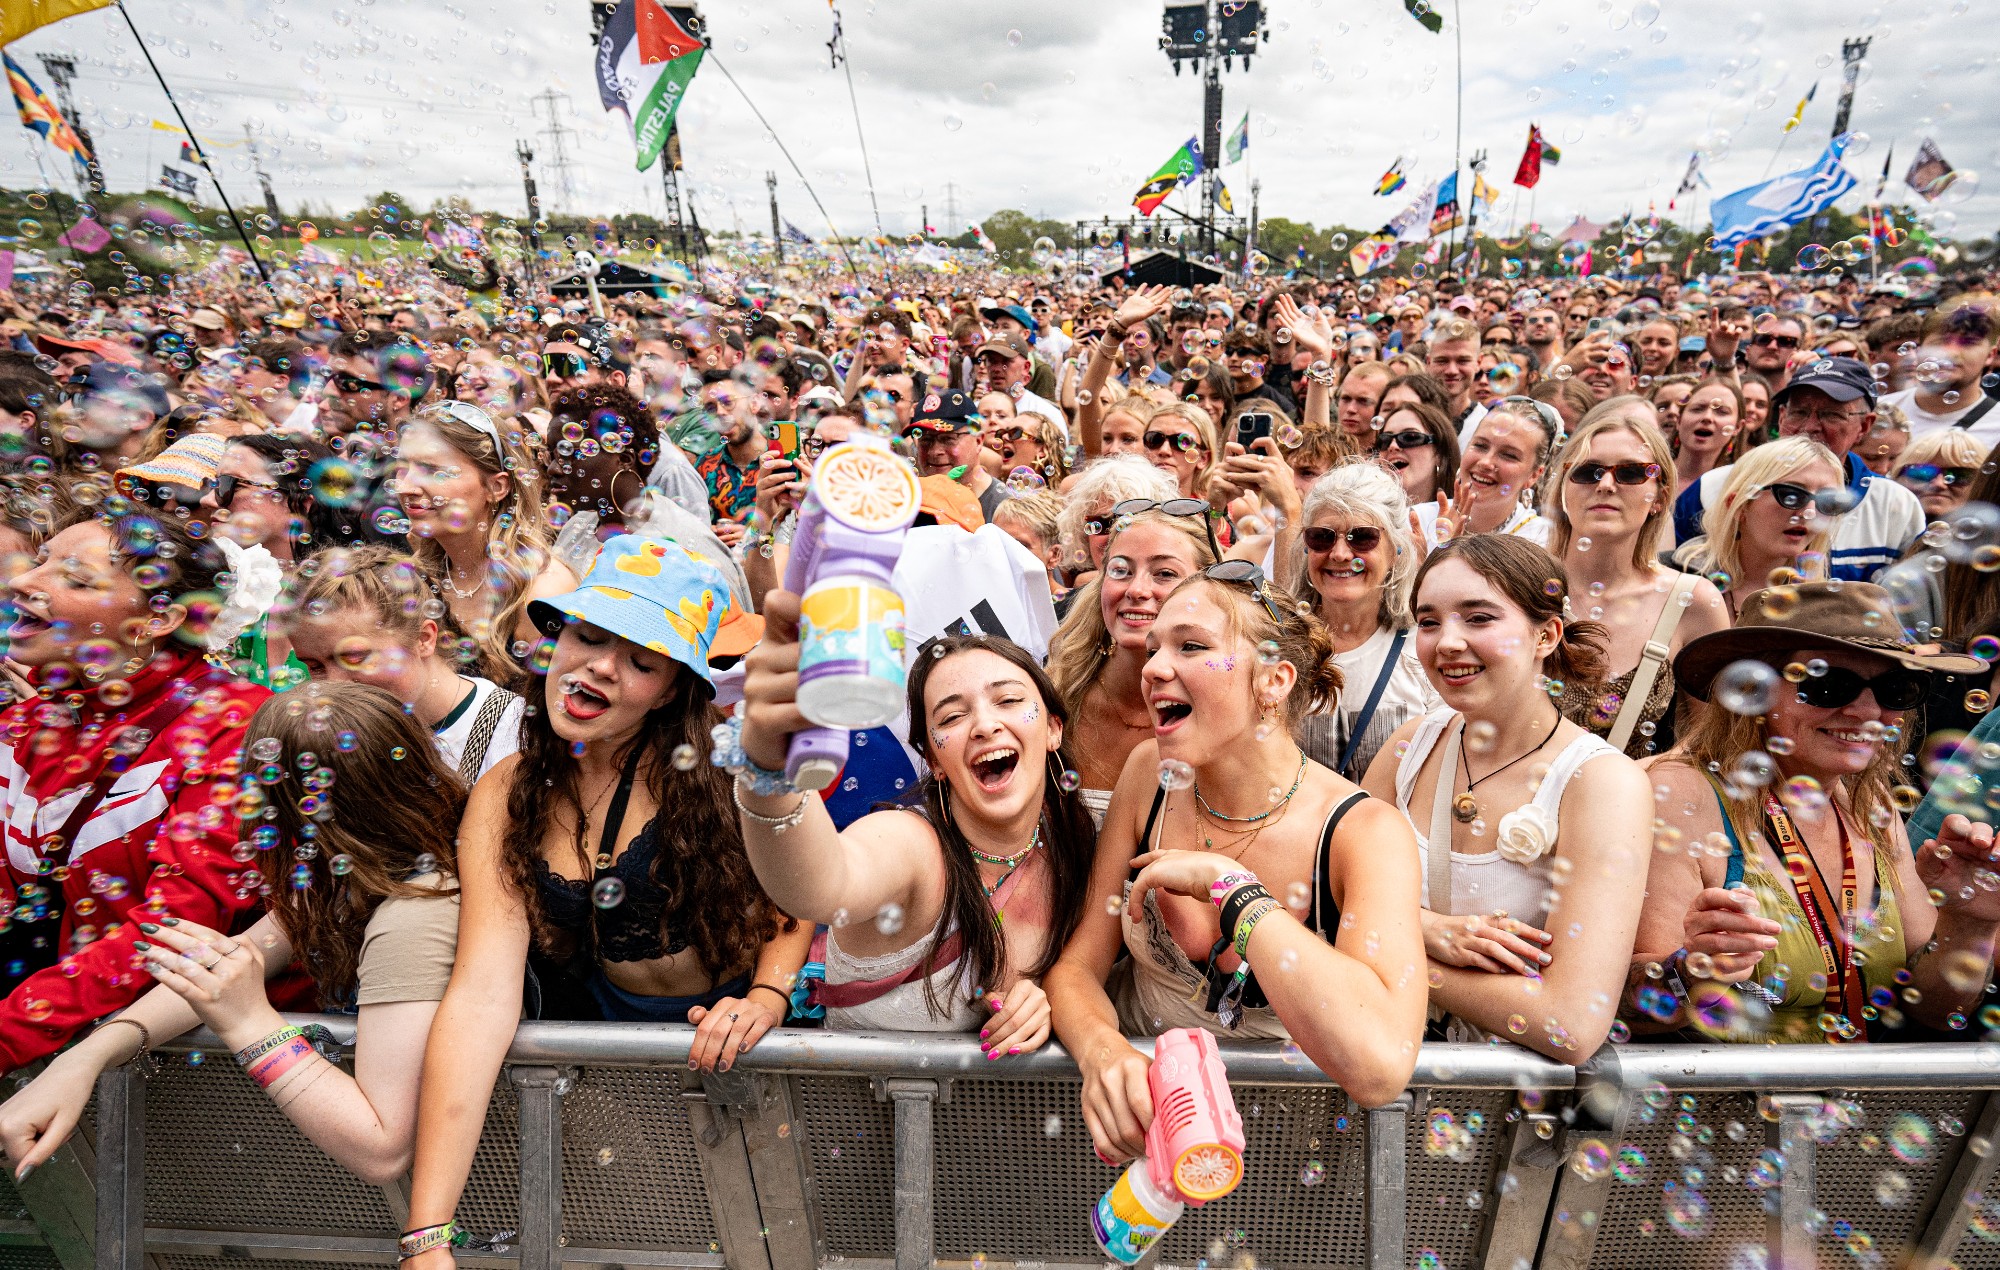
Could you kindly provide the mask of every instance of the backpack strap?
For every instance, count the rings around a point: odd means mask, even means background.
[[[475,783],[484,765],[484,761],[502,718],[513,701],[517,699],[515,694],[497,687],[488,697],[475,717],[458,765],[458,772],[468,785]]]
[[[1998,405],[2000,401],[1990,396],[1985,396],[1952,425],[1957,428],[1970,428]]]
[[[1692,574],[1678,574],[1643,652],[1631,686],[1607,737],[1609,744],[1622,753],[1639,723],[1655,682],[1670,653],[1669,640],[1688,604],[1700,576]]]

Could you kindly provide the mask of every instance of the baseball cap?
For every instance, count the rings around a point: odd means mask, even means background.
[[[1829,357],[1810,363],[1795,373],[1788,384],[1773,396],[1771,406],[1774,411],[1798,390],[1808,388],[1817,389],[1836,401],[1843,403],[1862,398],[1871,409],[1876,401],[1874,382],[1869,368],[1857,359],[1848,357]]]
[[[713,690],[713,675],[708,662],[723,617],[732,602],[728,584],[714,566],[676,542],[622,534],[606,542],[577,590],[528,604],[529,619],[547,636],[556,637],[568,620],[585,621],[686,666]]]
[[[226,316],[216,309],[208,307],[198,307],[189,315],[189,323],[193,326],[208,330],[225,330],[228,323]]]
[[[954,525],[969,531],[977,531],[986,521],[979,499],[960,483],[940,474],[922,478],[919,483],[921,494],[919,514],[929,513],[938,524]]]
[[[92,364],[80,377],[83,397],[104,395],[117,397],[120,401],[134,408],[148,410],[157,417],[166,415],[172,408],[167,393],[155,377],[128,366],[106,362]]]
[[[982,317],[1006,316],[1011,318],[1031,332],[1038,332],[1040,324],[1031,314],[1028,309],[1017,303],[1011,304],[995,304],[982,307],[980,313]]]
[[[1000,352],[1010,357],[1029,359],[1032,355],[1032,349],[1025,337],[1017,333],[991,336],[974,350],[974,357],[990,350]]]
[[[945,432],[974,427],[978,417],[974,400],[968,393],[955,389],[941,392],[931,389],[918,403],[910,428],[930,431]]]
[[[1455,312],[1468,313],[1475,313],[1477,309],[1477,302],[1471,296],[1462,294],[1452,298],[1447,305],[1448,309]]]

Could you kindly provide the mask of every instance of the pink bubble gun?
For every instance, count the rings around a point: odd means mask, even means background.
[[[1231,1193],[1243,1178],[1245,1138],[1242,1119],[1236,1109],[1225,1068],[1212,1034],[1200,1028],[1183,1028],[1166,1031],[1156,1039],[1148,1081],[1155,1114],[1146,1134],[1146,1154],[1154,1186],[1198,1206]]]
[[[818,460],[800,507],[784,587],[801,597],[798,707],[814,726],[792,735],[786,765],[786,776],[801,789],[820,790],[831,784],[847,761],[849,733],[890,723],[902,709],[905,684],[905,611],[902,599],[889,585],[906,533],[920,508],[921,490],[915,471],[878,439],[863,436],[831,447]]]

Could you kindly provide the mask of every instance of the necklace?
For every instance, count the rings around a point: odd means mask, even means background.
[[[990,901],[1012,873],[1040,844],[1040,826],[1038,825],[1030,843],[1020,851],[1010,856],[1003,856],[987,853],[967,844],[969,853],[978,861],[1004,866],[1008,871],[989,886],[982,879],[981,886]],[[1002,920],[1003,913],[996,913],[996,924]]]
[[[1253,815],[1238,817],[1219,812],[1209,805],[1201,793],[1198,782],[1194,786],[1194,799],[1201,811],[1215,819],[1236,823],[1255,823],[1264,821],[1284,808],[1300,788],[1306,767],[1306,757],[1301,749],[1298,768],[1290,789],[1272,806],[1264,812]]]
[[[455,578],[451,561],[447,553],[445,569],[446,574],[445,585],[459,600],[475,598],[486,585],[486,578],[482,575],[470,589],[462,590],[455,585]]]
[[[1459,823],[1470,823],[1479,816],[1480,806],[1472,791],[1476,789],[1477,785],[1491,779],[1542,750],[1553,737],[1563,721],[1563,717],[1559,711],[1556,721],[1543,741],[1528,751],[1475,781],[1471,777],[1465,750],[1460,752],[1460,760],[1468,782],[1467,790],[1454,797],[1452,805],[1452,814]]]

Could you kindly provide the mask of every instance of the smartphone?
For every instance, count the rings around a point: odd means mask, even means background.
[[[1236,440],[1248,451],[1255,441],[1271,435],[1273,417],[1271,413],[1260,411],[1246,411],[1238,414]]]
[[[770,450],[781,454],[788,460],[796,462],[800,456],[801,442],[799,424],[795,421],[776,421],[768,425],[767,432]]]
[[[1602,317],[1595,317],[1588,319],[1585,329],[1586,334],[1593,334],[1601,330],[1607,330],[1611,328],[1612,324],[1610,319]]]

